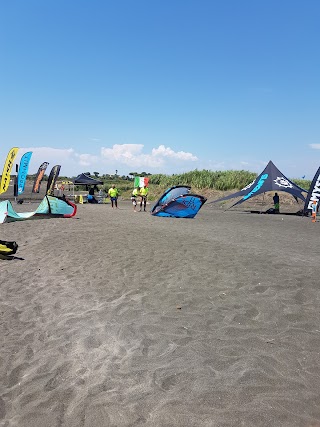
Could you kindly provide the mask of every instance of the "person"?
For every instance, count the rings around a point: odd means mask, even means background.
[[[92,203],[93,204],[98,203],[98,200],[95,198],[94,193],[94,188],[90,188],[87,198],[88,203]]]
[[[58,197],[62,197],[63,195],[64,190],[64,186],[61,184],[59,185],[58,186]]]
[[[144,208],[144,211],[146,211],[146,205],[148,193],[148,187],[144,186],[140,189],[140,212],[142,209],[142,204]]]
[[[111,206],[114,210],[114,206],[117,210],[118,206],[117,201],[119,195],[119,191],[116,187],[114,183],[108,191],[108,194],[110,198],[111,202]]]
[[[311,212],[312,222],[316,222],[316,220],[318,209],[318,204],[316,200],[315,199],[312,203],[311,208],[312,209]]]
[[[140,191],[140,187],[136,187],[138,188],[134,188],[132,193],[131,200],[133,205],[133,209],[135,213],[136,212],[137,200],[138,195],[139,197]]]
[[[279,201],[279,197],[278,193],[275,193],[273,197],[274,207],[274,213],[279,213],[280,204]]]

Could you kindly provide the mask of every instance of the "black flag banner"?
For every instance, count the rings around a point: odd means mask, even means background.
[[[39,193],[40,189],[41,182],[42,180],[48,165],[49,165],[49,162],[45,162],[41,164],[36,175],[33,186],[32,193]]]
[[[16,174],[14,180],[14,197],[17,197],[18,195],[18,174],[19,168],[17,164],[16,165]]]
[[[256,179],[239,191],[225,197],[215,200],[209,203],[214,203],[219,202],[233,198],[237,198],[240,199],[227,209],[229,209],[233,206],[238,205],[254,196],[270,191],[282,191],[291,194],[296,200],[299,199],[305,202],[305,196],[301,193],[303,192],[307,193],[307,191],[300,187],[283,175],[278,168],[274,165],[272,161],[270,161],[265,168]]]
[[[320,167],[319,167],[313,179],[308,193],[306,199],[304,207],[304,214],[307,215],[307,214],[312,212],[312,205],[315,200],[317,204],[318,202],[319,204],[320,194]]]
[[[55,165],[51,170],[50,174],[48,179],[47,188],[46,194],[49,195],[53,196],[54,194],[54,188],[61,169],[61,165]]]

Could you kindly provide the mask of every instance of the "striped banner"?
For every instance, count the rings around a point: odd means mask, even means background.
[[[15,147],[10,150],[8,154],[5,162],[1,179],[0,190],[0,194],[5,193],[8,189],[10,181],[10,175],[12,167],[13,167],[14,161],[18,152],[19,148]]]
[[[44,175],[48,165],[49,165],[49,162],[45,162],[41,164],[36,175],[33,186],[32,193],[39,193],[40,189],[40,186]]]
[[[32,155],[32,152],[26,152],[22,157],[20,161],[20,165],[19,168],[17,181],[18,189],[17,194],[20,195],[24,192],[27,176],[29,165],[30,160]]]
[[[54,188],[58,177],[60,172],[61,165],[55,165],[52,169],[49,176],[47,185],[47,189],[46,194],[49,195],[53,196],[54,194]]]

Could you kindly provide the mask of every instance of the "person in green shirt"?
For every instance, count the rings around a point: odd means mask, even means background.
[[[144,186],[140,189],[140,209],[139,211],[143,210],[142,209],[142,204],[144,207],[144,211],[146,211],[146,205],[148,193],[148,187]]]
[[[278,193],[275,193],[273,197],[274,207],[274,213],[279,213],[280,206],[280,202]]]
[[[119,195],[119,191],[116,187],[114,183],[108,191],[108,194],[110,198],[111,202],[111,206],[114,210],[114,206],[116,208],[118,208],[117,200]]]

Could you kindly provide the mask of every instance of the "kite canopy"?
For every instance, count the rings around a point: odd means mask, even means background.
[[[162,195],[152,209],[151,214],[155,216],[167,217],[186,218],[194,218],[200,209],[207,199],[200,195],[190,194],[191,187],[187,186],[178,185],[170,188]]]
[[[86,175],[87,174],[82,173],[72,180],[75,185],[102,185],[103,183],[103,181],[97,180]]]
[[[272,191],[281,191],[286,192],[290,194],[295,198],[302,199],[300,200],[305,201],[305,197],[301,194],[308,191],[303,189],[284,176],[270,160],[266,167],[263,171],[258,177],[245,187],[239,191],[230,195],[216,200],[209,203],[214,203],[224,201],[229,199],[242,197],[241,199],[232,205],[231,207],[242,203],[253,197],[265,192]]]
[[[10,201],[7,200],[0,202],[0,223],[17,221],[24,220],[35,217],[66,217],[64,218],[75,216],[77,209],[76,205],[72,203],[68,200],[66,198],[62,198],[51,196],[46,195],[38,207],[35,212],[29,212],[17,213],[14,209]]]

